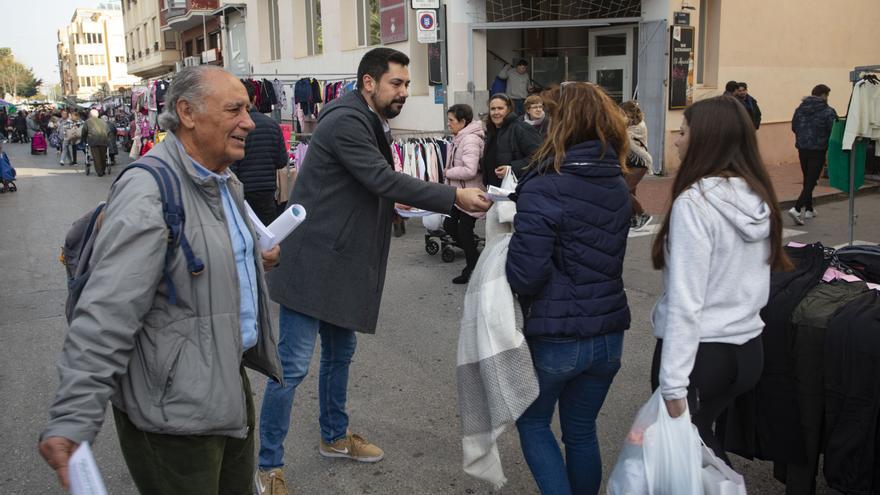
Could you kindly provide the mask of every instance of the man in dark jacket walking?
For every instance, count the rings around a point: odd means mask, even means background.
[[[484,192],[475,188],[463,189],[422,181],[394,171],[388,120],[398,115],[409,94],[409,58],[399,51],[382,47],[366,52],[358,68],[358,89],[325,105],[291,196],[307,210],[307,220],[282,243],[283,258],[270,281],[270,297],[281,305],[279,353],[284,369],[285,386],[268,382],[261,411],[259,469],[255,478],[258,494],[287,494],[282,471],[285,438],[288,430],[295,389],[307,374],[317,337],[322,337],[319,396],[320,454],[326,457],[339,457],[374,463],[384,458],[383,450],[350,431],[346,405],[349,366],[356,347],[356,332],[375,333],[384,282],[391,235],[391,221],[395,202],[448,214],[455,205],[466,211],[485,211],[489,205]]]
[[[247,135],[245,146],[245,157],[230,167],[244,185],[245,199],[264,225],[270,224],[277,216],[277,210],[275,193],[277,188],[277,170],[287,165],[287,153],[280,127],[273,119],[259,112],[255,104],[256,92],[252,86],[244,84],[249,96],[251,107],[249,114],[255,125],[255,129]]]
[[[795,205],[788,212],[797,225],[803,225],[802,213],[804,218],[810,219],[816,216],[812,201],[812,194],[826,160],[827,149],[832,127],[837,118],[837,114],[834,108],[830,107],[827,102],[830,92],[830,88],[822,83],[813,88],[810,96],[805,97],[794,113],[791,126],[796,138],[796,142],[803,178],[803,184],[802,191]]]

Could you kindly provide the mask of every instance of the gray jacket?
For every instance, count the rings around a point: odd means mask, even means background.
[[[506,94],[513,99],[526,99],[529,95],[529,87],[531,78],[528,72],[521,74],[513,66],[507,65],[499,72],[498,76],[500,79],[507,80],[507,87]]]
[[[186,222],[185,232],[195,254],[205,262],[205,272],[195,277],[187,271],[184,253],[176,249],[170,275],[177,292],[177,305],[170,305],[166,285],[162,280],[168,232],[162,216],[159,188],[150,174],[138,169],[127,172],[111,189],[102,226],[96,238],[92,274],[81,294],[58,363],[60,383],[43,436],[62,436],[77,442],[92,441],[102,426],[107,401],[126,412],[133,423],[144,432],[183,435],[224,435],[243,439],[247,434],[245,397],[239,369],[243,364],[280,382],[281,368],[277,352],[277,332],[271,324],[259,252],[255,252],[259,287],[258,343],[242,354],[238,278],[220,192],[215,179],[201,177],[179,150],[176,137],[171,133],[149,152],[168,162],[179,173]],[[243,211],[242,183],[230,178],[229,185],[239,209]]]
[[[307,213],[305,222],[282,243],[280,266],[268,275],[272,299],[290,309],[350,330],[374,334],[384,285],[394,204],[398,202],[427,210],[450,213],[455,199],[455,187],[422,181],[394,171],[390,146],[377,115],[370,110],[360,93],[355,91],[333,101],[323,109],[289,202],[303,205]]]

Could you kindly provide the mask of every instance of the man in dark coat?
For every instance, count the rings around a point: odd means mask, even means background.
[[[748,92],[748,85],[744,82],[739,82],[737,90],[734,94],[745,107],[748,112],[755,127],[755,129],[759,129],[761,123],[762,115],[760,108],[756,99],[751,96]]]
[[[317,335],[321,335],[320,424],[321,440],[318,453],[326,457],[342,457],[364,462],[377,462],[385,456],[382,450],[350,430],[345,408],[349,367],[356,345],[355,332],[374,333],[384,284],[391,233],[391,220],[395,202],[443,213],[450,213],[454,204],[466,211],[485,211],[490,206],[481,189],[463,189],[422,181],[394,171],[388,120],[399,114],[408,95],[409,58],[402,53],[385,47],[371,50],[362,58],[358,70],[358,89],[325,105],[291,196],[307,210],[307,220],[282,243],[283,258],[270,281],[270,297],[281,305],[279,351],[284,370],[284,386],[268,383],[261,410],[259,468],[256,478],[258,493],[283,493],[283,442],[288,430],[295,389],[307,374]]]
[[[796,138],[796,142],[803,178],[803,184],[802,191],[795,205],[788,212],[797,225],[803,225],[802,214],[809,220],[815,216],[812,200],[812,194],[825,163],[829,140],[833,124],[837,119],[837,114],[834,108],[830,107],[827,102],[830,92],[830,88],[822,83],[813,88],[810,96],[805,97],[794,113],[791,126]]]
[[[281,129],[273,119],[259,112],[255,104],[256,94],[252,86],[244,84],[250,99],[251,108],[249,114],[256,127],[247,135],[245,147],[245,157],[230,167],[244,186],[245,199],[264,225],[270,224],[277,216],[276,200],[275,196],[277,185],[277,170],[287,166],[287,153]]]

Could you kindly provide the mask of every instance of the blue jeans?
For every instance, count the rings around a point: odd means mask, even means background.
[[[288,432],[294,396],[297,387],[307,375],[318,333],[321,338],[321,351],[319,381],[319,420],[322,440],[331,443],[347,435],[349,419],[345,410],[349,368],[356,346],[356,336],[354,332],[280,306],[280,335],[278,350],[283,369],[284,387],[269,379],[266,387],[260,415],[260,438],[259,467],[265,470],[283,466],[284,440]]]
[[[540,395],[517,421],[523,453],[542,495],[593,495],[598,492],[602,477],[602,467],[596,431],[596,420],[614,376],[620,368],[623,340],[623,331],[589,338],[557,337],[533,337],[528,340],[540,387]],[[558,401],[562,439],[565,446],[565,460],[550,425]]]

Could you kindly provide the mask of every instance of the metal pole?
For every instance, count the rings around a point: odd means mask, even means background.
[[[447,114],[448,110],[448,86],[447,53],[447,39],[446,16],[446,4],[440,6],[438,23],[438,27],[441,31],[440,46],[440,61],[441,81],[443,89],[443,112],[444,132],[449,133]]]
[[[855,182],[856,154],[856,149],[859,139],[857,138],[854,142],[851,150],[850,151],[849,176],[849,245],[852,246],[854,239],[855,214],[854,210],[855,196],[854,186]]]

